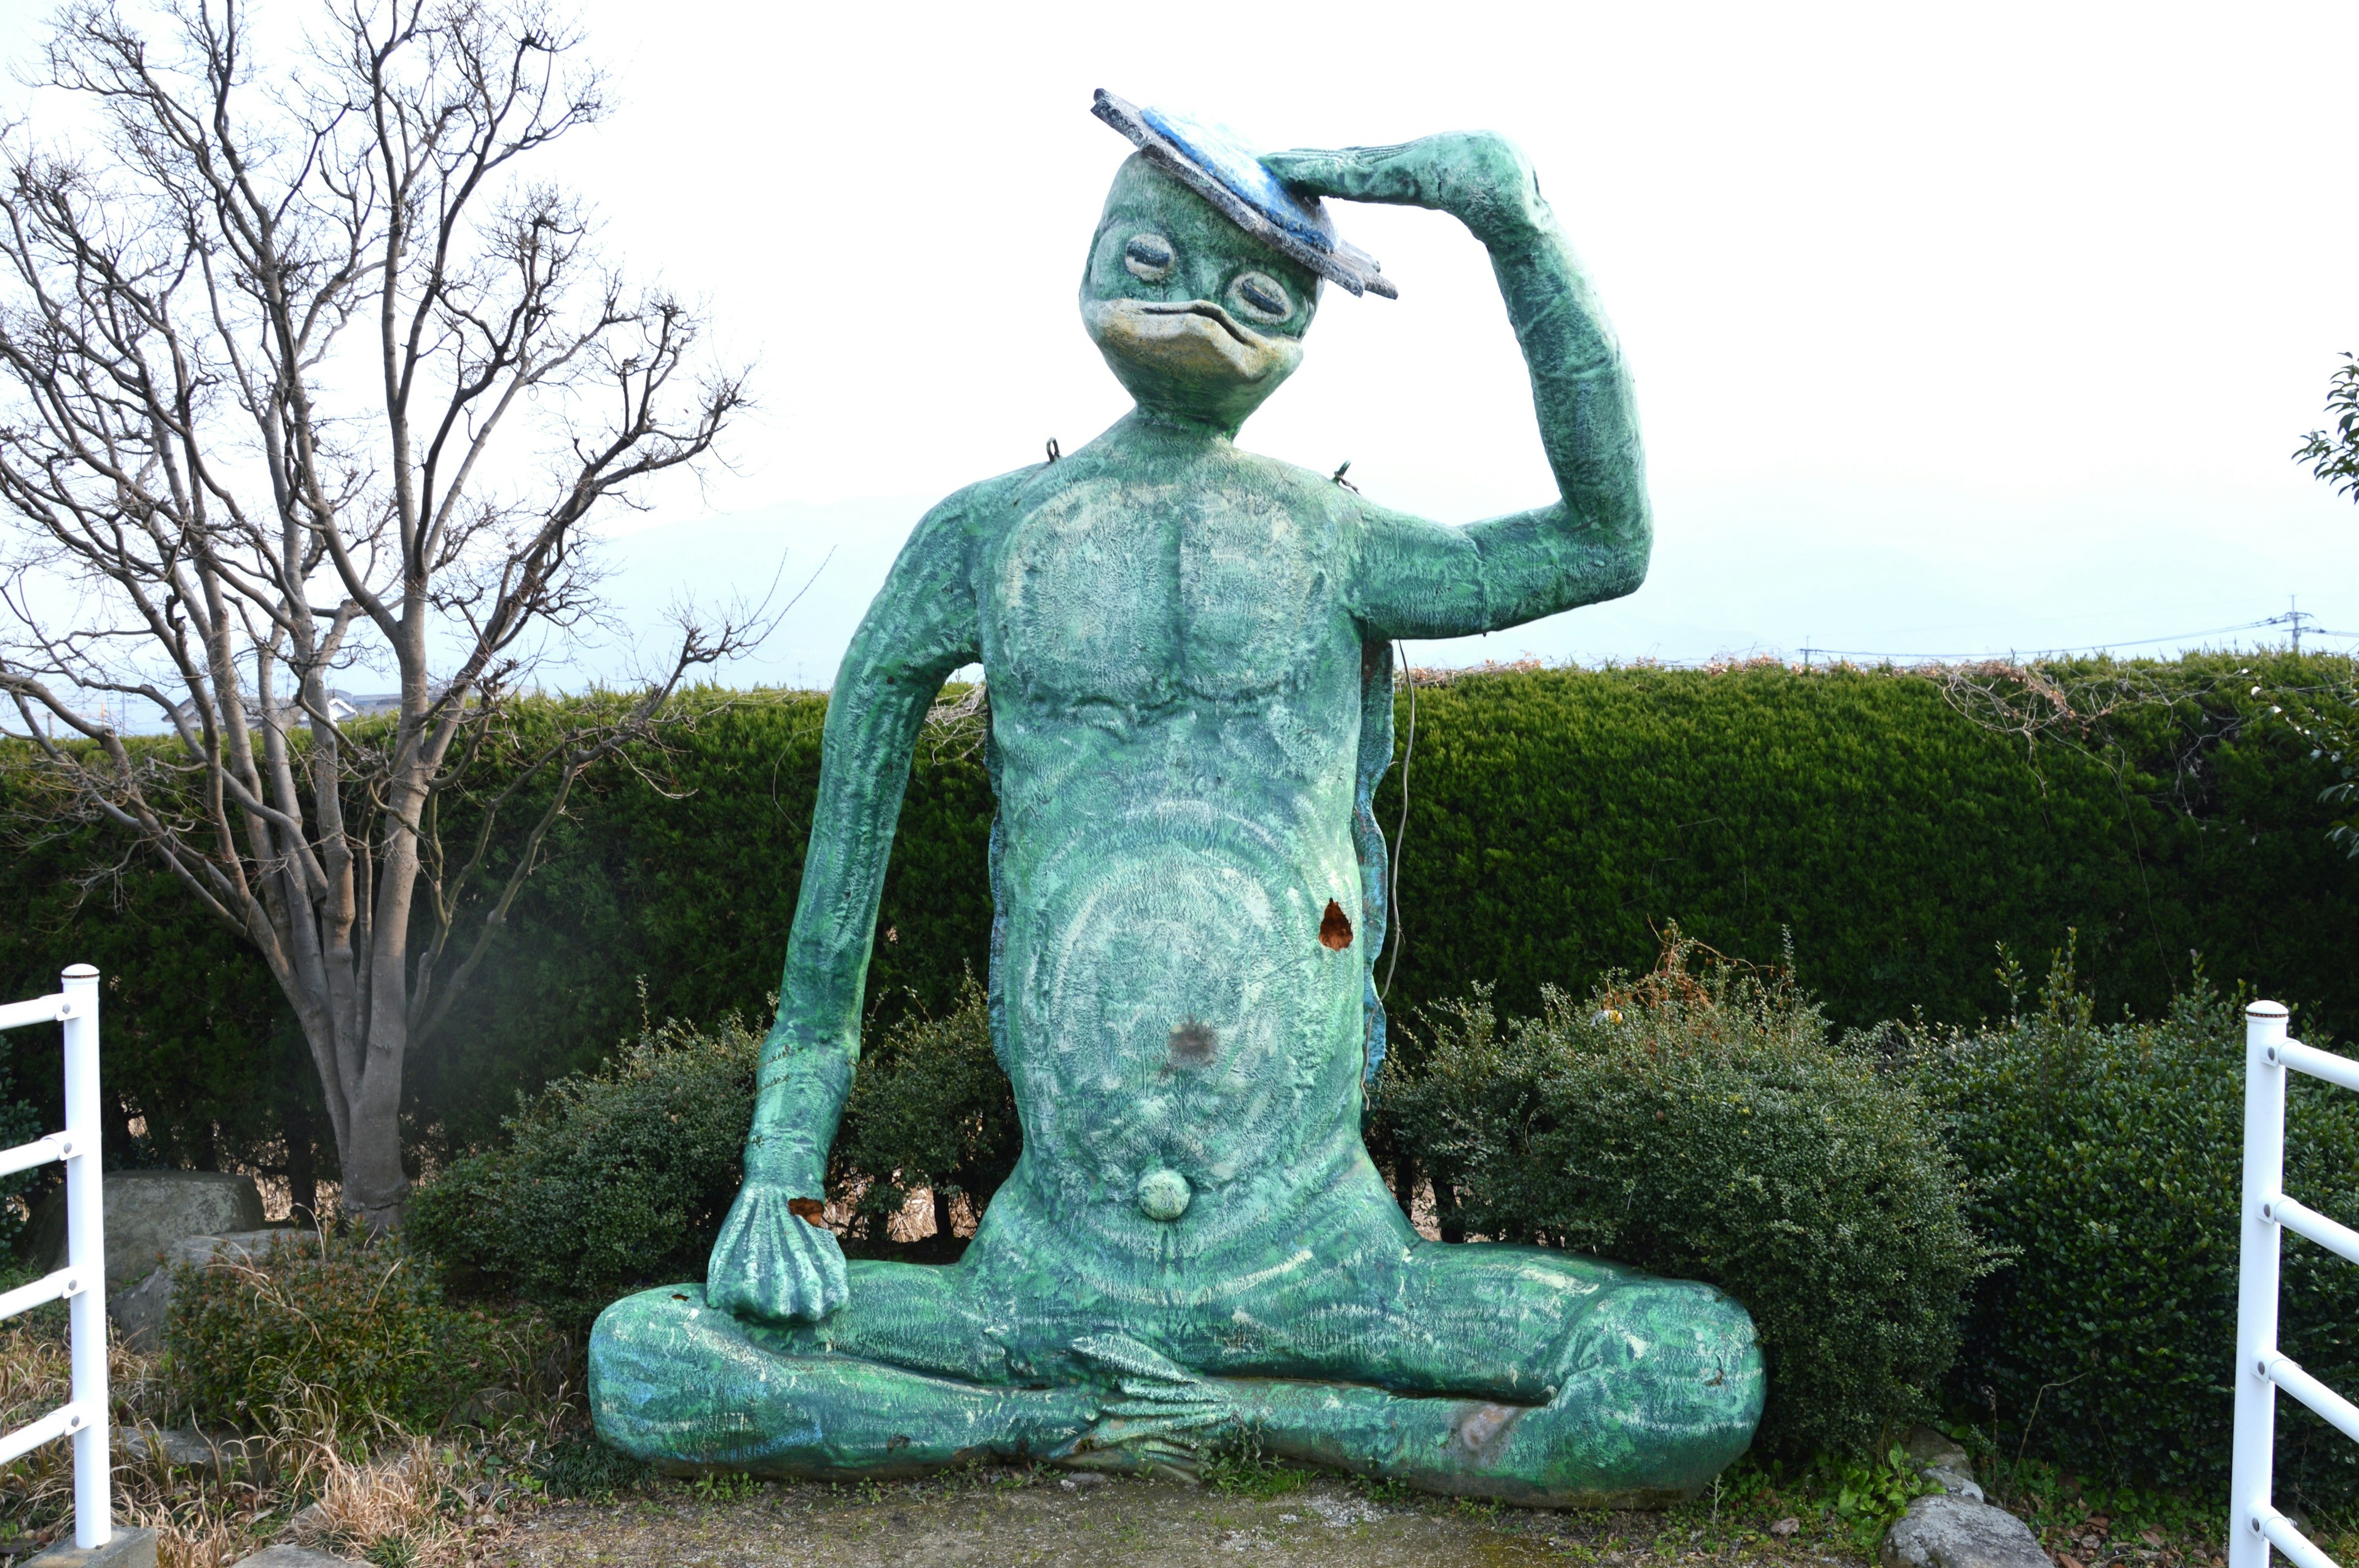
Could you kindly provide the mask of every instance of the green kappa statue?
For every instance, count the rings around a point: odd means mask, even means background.
[[[654,1289],[614,1303],[596,1323],[589,1357],[594,1421],[608,1442],[664,1466],[810,1477],[906,1475],[984,1458],[1185,1473],[1209,1447],[1251,1433],[1265,1452],[1434,1491],[1548,1506],[1659,1503],[1702,1486],[1748,1445],[1762,1407],[1765,1372],[1748,1314],[1719,1291],[1540,1248],[1422,1240],[1363,1148],[1363,1086],[1384,1044],[1371,973],[1385,934],[1388,866],[1369,795],[1392,758],[1392,642],[1486,633],[1634,590],[1646,574],[1652,534],[1630,387],[1617,347],[1527,161],[1497,135],[1452,133],[1389,147],[1253,155],[1220,130],[1099,93],[1095,112],[1139,146],[1114,177],[1080,287],[1082,322],[1136,407],[1082,449],[961,490],[921,520],[850,646],[829,707],[815,818],[739,1192],[701,1283]],[[988,678],[992,885],[991,1025],[1022,1117],[1023,1155],[955,1265],[847,1261],[818,1218],[827,1157],[859,1054],[864,981],[912,747],[944,677],[979,659]],[[1412,205],[1451,213],[1486,246],[1527,366],[1557,502],[1461,528],[1385,509],[1338,481],[1239,449],[1238,427],[1299,364],[1323,281],[1390,297],[1376,263],[1336,237],[1320,198]]]

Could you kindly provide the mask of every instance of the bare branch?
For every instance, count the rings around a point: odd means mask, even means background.
[[[746,398],[744,379],[703,369],[701,320],[671,297],[638,294],[596,256],[594,219],[576,196],[522,178],[521,160],[605,114],[604,83],[542,0],[318,0],[317,34],[299,50],[256,37],[241,0],[71,0],[50,32],[47,79],[97,109],[105,135],[78,149],[36,144],[24,125],[0,127],[0,682],[51,806],[113,826],[261,951],[302,1023],[329,1103],[348,1198],[377,1222],[400,1204],[399,1076],[409,1043],[450,1014],[584,769],[661,745],[683,676],[745,646],[750,622],[688,629],[668,678],[567,733],[496,791],[473,849],[446,879],[437,804],[506,754],[490,740],[510,712],[527,634],[595,611],[582,530],[604,502],[709,454]],[[549,779],[554,791],[446,986],[436,979],[456,913],[482,879],[491,823]],[[356,719],[337,690],[360,667],[388,669],[398,692],[387,717]],[[535,481],[516,456],[560,453]]]

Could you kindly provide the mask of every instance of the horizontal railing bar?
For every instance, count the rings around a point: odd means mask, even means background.
[[[2263,1206],[2264,1217],[2354,1262],[2359,1262],[2359,1233],[2280,1193]]]
[[[2274,1048],[2274,1059],[2280,1065],[2347,1088],[2359,1090],[2359,1062],[2289,1040]]]
[[[2311,1541],[2280,1512],[2270,1507],[2258,1517],[2260,1533],[2300,1568],[2341,1568],[2335,1561]]]
[[[79,1405],[71,1401],[45,1416],[0,1438],[0,1465],[7,1464],[46,1443],[69,1433],[82,1425]]]
[[[0,1006],[0,1031],[20,1028],[41,1022],[55,1022],[63,1017],[66,996],[61,992],[28,1000]]]
[[[2289,1393],[2353,1439],[2359,1440],[2359,1410],[2282,1354],[2265,1353],[2260,1366],[2261,1375]]]
[[[0,1320],[12,1316],[51,1301],[74,1293],[78,1287],[77,1276],[71,1267],[55,1271],[17,1289],[0,1294]]]
[[[2340,1568],[2336,1563],[2305,1536],[2282,1514],[2271,1508],[2261,1513],[2258,1519],[2262,1534],[2299,1568]]]
[[[71,1152],[71,1141],[64,1133],[49,1134],[33,1142],[0,1152],[0,1175],[12,1174],[49,1162],[66,1159]]]

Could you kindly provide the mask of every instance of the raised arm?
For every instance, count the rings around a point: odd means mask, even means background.
[[[979,656],[978,616],[967,570],[967,530],[962,497],[952,497],[921,521],[852,641],[828,706],[816,804],[784,972],[778,1014],[763,1047],[743,1184],[708,1261],[707,1301],[744,1316],[815,1321],[841,1304],[848,1292],[842,1256],[832,1234],[792,1213],[791,1203],[822,1200],[827,1159],[860,1051],[859,1022],[881,890],[919,732],[944,677]]]
[[[1365,504],[1354,610],[1370,633],[1378,637],[1450,637],[1492,631],[1632,591],[1645,579],[1653,534],[1633,398],[1617,345],[1524,157],[1511,143],[1489,133],[1451,133],[1388,147],[1297,151],[1269,155],[1264,163],[1290,186],[1345,200],[1419,206],[1452,214],[1486,246],[1530,375],[1542,440],[1561,499],[1550,505],[1458,529]]]

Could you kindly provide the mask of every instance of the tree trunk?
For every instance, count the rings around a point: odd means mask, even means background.
[[[318,1167],[315,1131],[309,1115],[299,1109],[289,1115],[287,1124],[286,1170],[290,1199],[290,1219],[300,1225],[310,1226],[318,1224]]]
[[[350,1144],[342,1152],[342,1207],[375,1232],[398,1228],[409,1184],[403,1164],[399,1117],[407,1032],[398,995],[390,1003],[373,1010],[379,1015],[367,1044],[365,1068],[353,1108]]]

